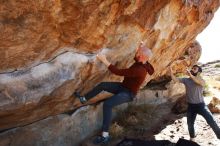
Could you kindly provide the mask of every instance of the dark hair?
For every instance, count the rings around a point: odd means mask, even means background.
[[[198,68],[198,72],[202,73],[200,72],[202,72],[202,68],[198,65],[193,65],[193,67],[197,67]]]

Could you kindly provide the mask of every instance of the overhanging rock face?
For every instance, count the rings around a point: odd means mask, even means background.
[[[46,117],[59,114],[69,110],[74,109],[73,102],[72,91],[77,90],[83,93],[89,90],[100,81],[121,80],[121,78],[114,76],[108,72],[107,68],[97,61],[95,57],[97,53],[102,53],[106,54],[109,60],[120,68],[128,67],[132,63],[135,51],[140,41],[145,41],[148,47],[152,49],[154,56],[150,61],[153,65],[156,71],[154,75],[146,81],[146,83],[153,78],[161,76],[166,73],[167,66],[174,60],[184,55],[185,50],[195,41],[195,37],[208,25],[220,4],[220,0],[206,0],[202,1],[184,0],[164,0],[144,1],[140,0],[132,1],[127,0],[123,1],[115,0],[83,0],[79,1],[67,0],[49,0],[45,1],[41,0],[36,1],[22,0],[0,1],[0,51],[1,55],[0,62],[0,130],[4,130],[10,128],[28,124]]]

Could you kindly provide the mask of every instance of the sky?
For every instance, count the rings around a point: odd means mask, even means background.
[[[210,23],[196,38],[199,42],[202,48],[202,54],[199,60],[199,62],[204,63],[216,60],[220,60],[220,9],[218,9]]]

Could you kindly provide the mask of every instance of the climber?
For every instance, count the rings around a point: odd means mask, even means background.
[[[200,66],[196,65],[195,64],[189,72],[188,68],[186,71],[186,75],[190,76],[187,78],[176,78],[174,75],[172,68],[172,66],[170,66],[170,73],[171,77],[174,82],[179,82],[184,84],[186,88],[186,99],[188,104],[187,115],[187,121],[188,129],[190,137],[190,140],[195,141],[195,137],[196,137],[194,128],[194,124],[197,114],[199,114],[204,117],[207,122],[213,130],[215,133],[218,139],[220,139],[220,129],[214,119],[211,113],[206,105],[205,106],[203,95],[203,89],[205,85],[205,81],[201,78],[202,69]]]
[[[102,133],[101,135],[96,137],[96,139],[92,142],[95,144],[104,144],[108,142],[110,138],[109,133],[109,127],[111,122],[112,114],[112,108],[123,103],[129,102],[133,100],[133,99],[137,93],[141,85],[144,81],[146,78],[147,74],[151,75],[154,73],[154,69],[150,63],[148,61],[152,56],[153,55],[150,49],[146,48],[144,45],[144,43],[140,43],[140,44],[136,51],[135,58],[134,57],[135,62],[133,65],[126,69],[119,69],[115,66],[113,65],[107,60],[105,55],[101,55],[99,54],[97,55],[97,59],[98,59],[106,65],[111,72],[115,74],[120,76],[124,76],[124,78],[123,82],[102,82],[95,87],[93,89],[83,96],[80,96],[78,92],[74,92],[74,96],[78,97],[78,98],[81,103],[81,104],[85,104],[88,100],[94,97],[102,91],[106,91],[111,93],[114,94],[114,95],[104,101],[103,108],[103,120]]]

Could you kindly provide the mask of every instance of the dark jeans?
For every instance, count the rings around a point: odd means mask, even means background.
[[[108,132],[111,123],[112,113],[112,109],[113,107],[121,104],[124,103],[132,101],[134,96],[135,96],[134,94],[124,87],[123,88],[122,83],[118,82],[102,82],[99,84],[86,94],[85,97],[88,100],[94,97],[102,91],[106,91],[114,94],[114,95],[104,101],[103,108],[103,125],[102,130],[106,132]]]
[[[220,138],[220,129],[214,119],[211,112],[210,112],[208,108],[205,104],[206,103],[192,104],[188,103],[187,118],[188,130],[191,138],[194,138],[195,136],[194,124],[197,114],[199,114],[204,117],[207,122],[213,130],[218,138]]]

